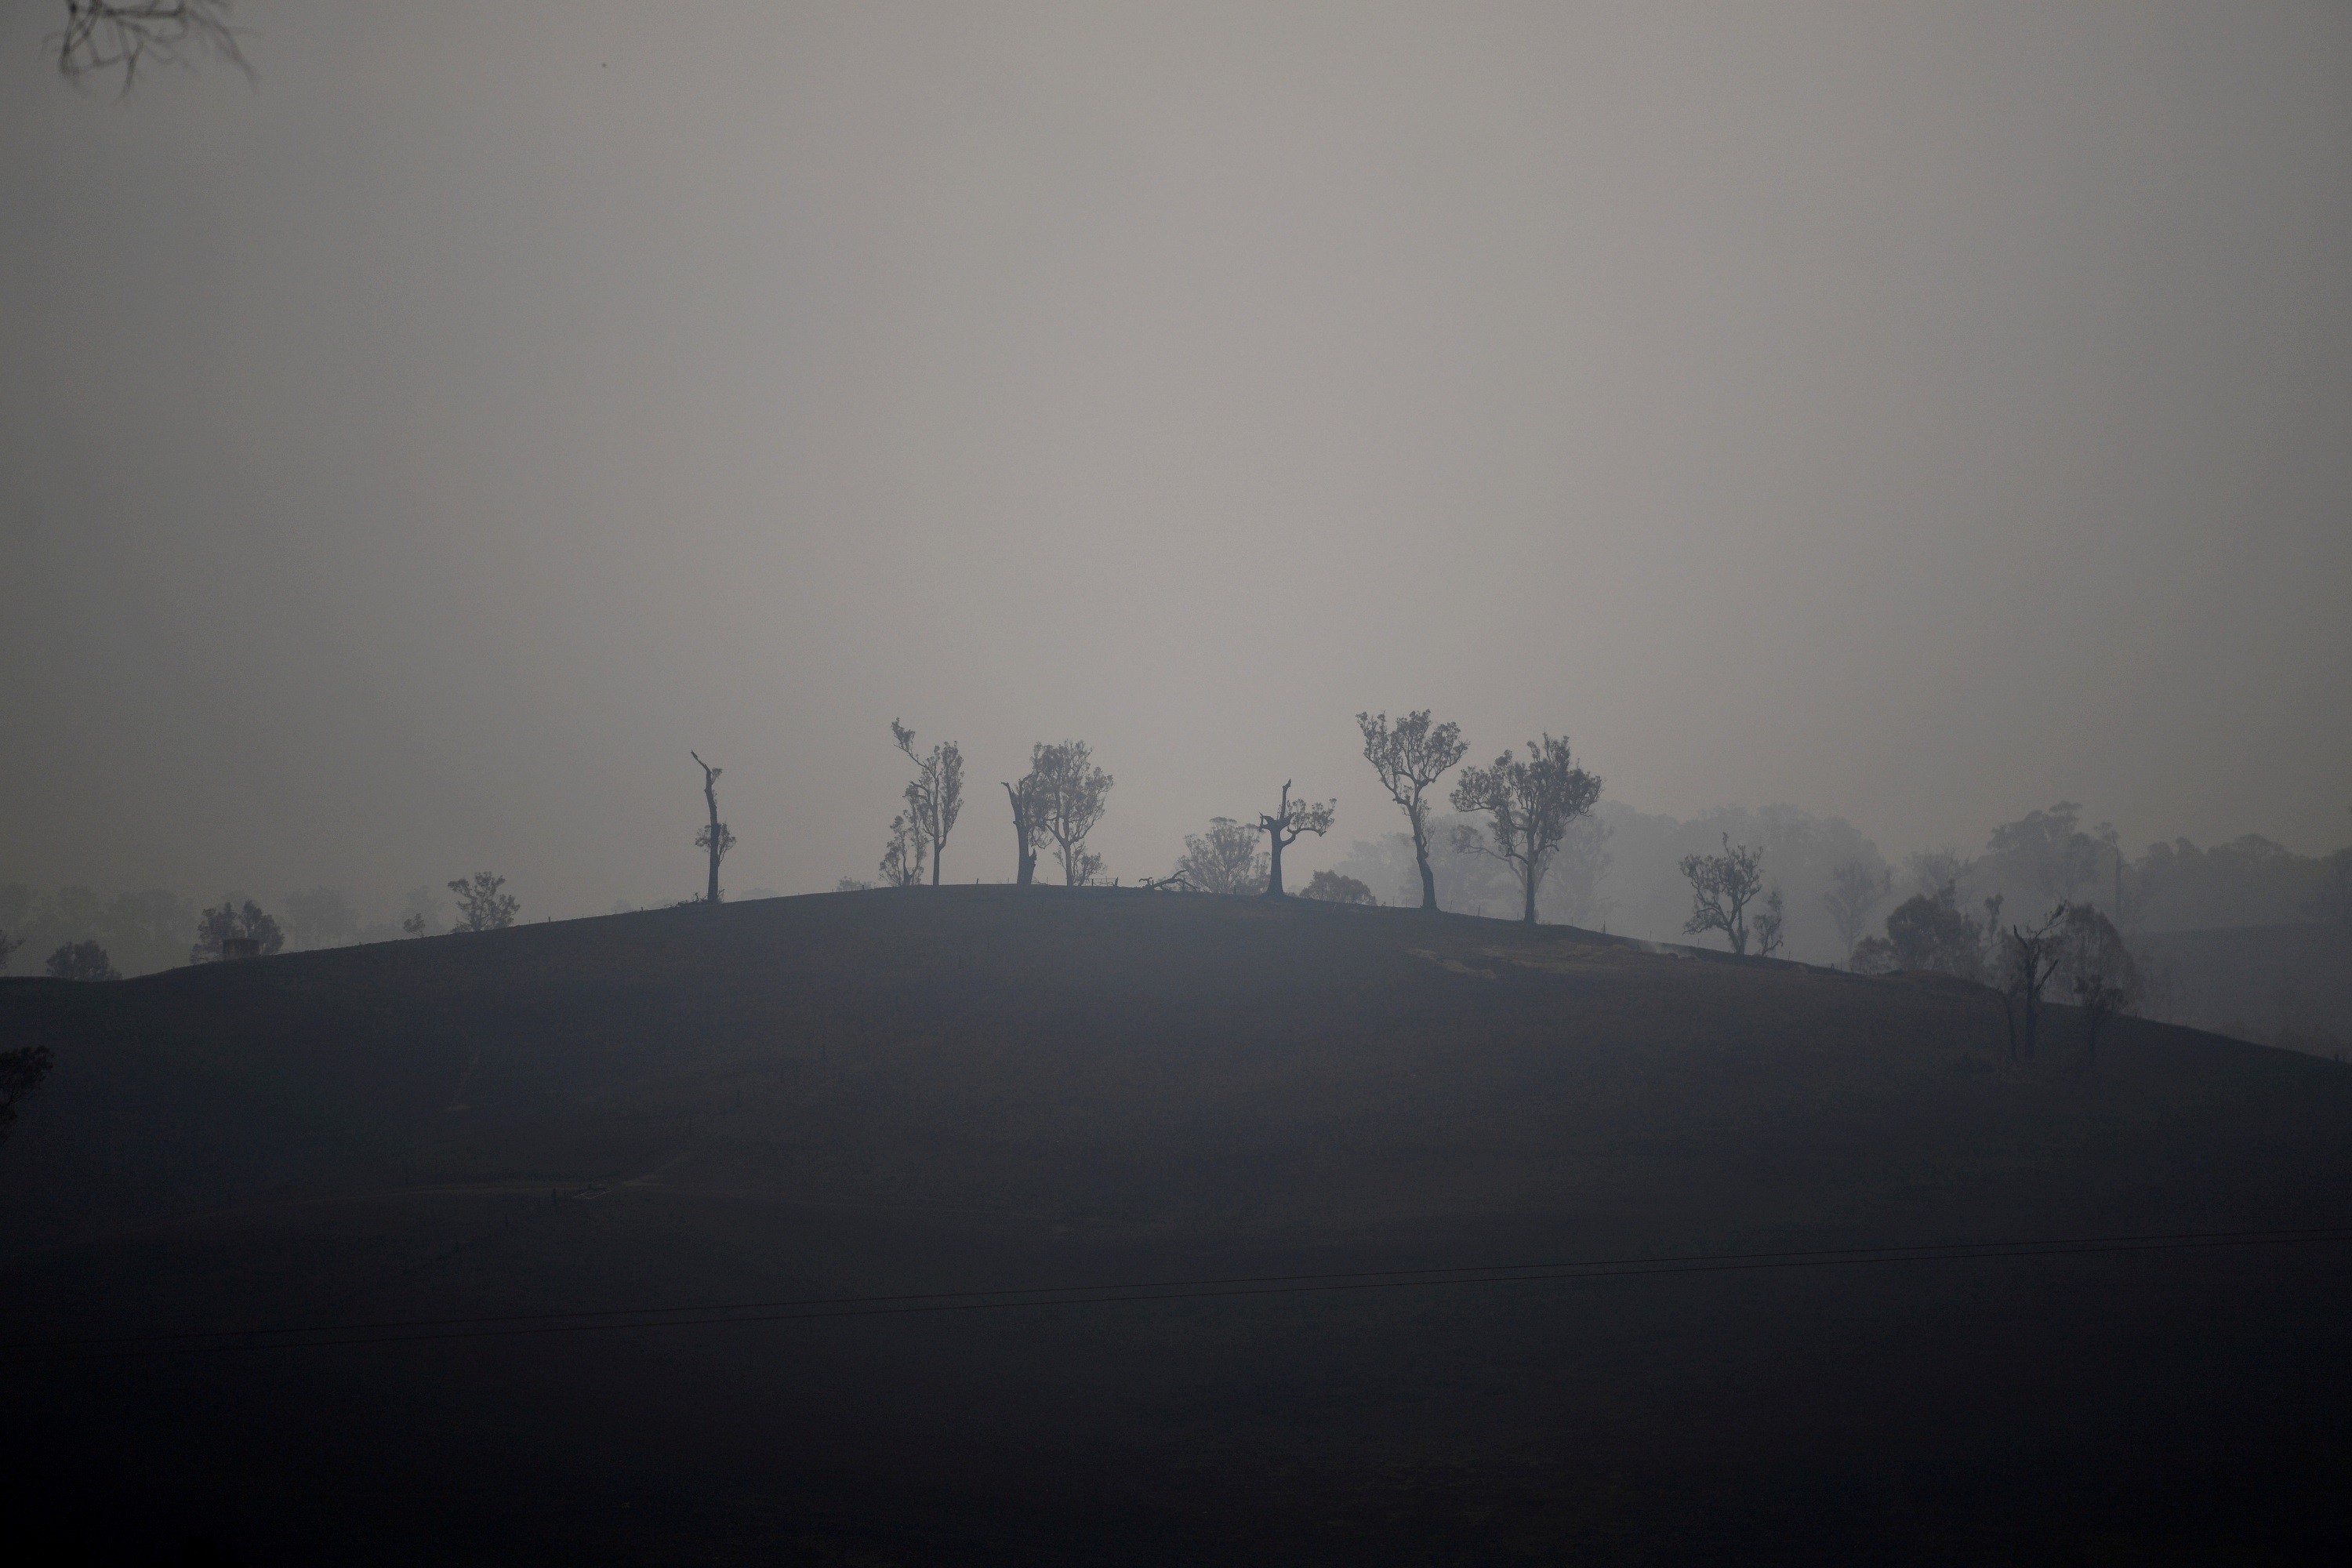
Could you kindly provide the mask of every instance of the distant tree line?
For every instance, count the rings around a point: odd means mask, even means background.
[[[1683,824],[1601,801],[1601,784],[1550,734],[1468,768],[1461,729],[1425,711],[1356,715],[1364,759],[1402,817],[1402,831],[1355,845],[1338,867],[1318,870],[1297,896],[1341,904],[1398,903],[1466,912],[1657,931],[1664,925],[1656,875],[1670,866],[1681,890],[1675,921],[1685,936],[1719,936],[1733,953],[1823,955],[1857,968],[1944,968],[1963,973],[1950,942],[1928,934],[1959,918],[1978,921],[1978,947],[1994,952],[1987,906],[2098,911],[2118,933],[2315,921],[2352,925],[2352,847],[2310,858],[2253,835],[2206,850],[2180,838],[2127,857],[2112,825],[2084,826],[2079,805],[2065,801],[1996,826],[1975,855],[1947,848],[1912,854],[1898,870],[1850,826],[1780,806],[1713,813]],[[501,876],[484,870],[446,883],[455,905],[420,888],[396,918],[364,923],[347,896],[326,886],[287,893],[271,910],[240,893],[204,910],[163,889],[103,897],[85,887],[36,894],[20,885],[0,887],[0,972],[28,950],[41,973],[78,980],[144,973],[183,963],[511,926],[521,907]],[[1013,832],[1013,880],[1033,883],[1041,860],[1066,888],[1100,882],[1104,858],[1089,847],[1116,784],[1083,740],[1034,743],[1024,775],[1002,783]],[[1270,813],[1213,816],[1153,888],[1213,894],[1291,895],[1282,857],[1304,837],[1328,837],[1338,822],[1337,802],[1298,796],[1286,779]],[[875,874],[883,886],[939,885],[963,803],[964,757],[953,741],[919,748],[915,732],[893,719],[891,740],[912,768]],[[722,863],[737,843],[716,794],[722,770],[694,754],[703,799],[693,842],[702,859],[702,889],[684,903],[720,902]],[[1710,828],[1715,844],[1657,859],[1666,842]],[[1885,935],[1871,935],[1871,923],[1892,904]]]
[[[1985,897],[1978,912],[1965,909],[1955,884],[1948,883],[1934,892],[1915,894],[1887,916],[1884,935],[1862,937],[1852,954],[1851,967],[1865,975],[1905,972],[1939,973],[1996,989],[2001,999],[2011,1057],[2032,1058],[2037,1051],[2047,1001],[2070,1000],[2082,1010],[2081,1045],[2087,1060],[2107,1019],[2136,1009],[2141,998],[2141,977],[2121,933],[2106,914],[2090,903],[2060,900],[2035,921],[2003,920],[2004,896]]]
[[[279,903],[283,918],[242,893],[233,893],[206,909],[160,889],[104,899],[88,888],[70,887],[38,895],[19,883],[0,887],[0,973],[9,971],[11,956],[28,951],[43,953],[38,972],[51,978],[81,981],[111,980],[250,952],[253,956],[436,934],[446,930],[492,930],[514,923],[520,901],[500,890],[505,879],[485,872],[447,884],[459,896],[455,926],[444,923],[444,901],[423,888],[410,892],[401,917],[363,923],[346,895],[325,887],[289,893]]]
[[[1490,858],[1516,885],[1523,920],[1535,922],[1539,892],[1564,844],[1599,799],[1601,781],[1574,763],[1566,740],[1546,735],[1521,758],[1506,749],[1490,766],[1465,769],[1450,796],[1456,811],[1479,819],[1449,822],[1455,854]],[[1101,879],[1103,858],[1086,846],[1107,810],[1114,777],[1096,763],[1085,741],[1034,743],[1028,771],[1019,781],[1003,781],[1013,831],[1014,882],[1029,886],[1043,855],[1055,859],[1065,887],[1087,886]],[[1328,836],[1337,821],[1337,802],[1293,795],[1296,780],[1283,782],[1274,808],[1254,820],[1214,816],[1204,833],[1186,836],[1184,851],[1169,875],[1145,880],[1150,889],[1208,894],[1288,897],[1283,856],[1303,837]],[[1419,906],[1433,911],[1441,906],[1431,849],[1435,827],[1431,794],[1467,752],[1458,727],[1418,710],[1391,723],[1387,715],[1357,714],[1364,757],[1405,818],[1419,877]],[[893,719],[893,742],[914,766],[876,871],[880,886],[905,888],[921,882],[927,861],[932,886],[940,885],[945,847],[961,805],[961,754],[951,741],[920,752],[913,731]],[[1379,898],[1362,879],[1328,868],[1312,876],[1300,896],[1338,904],[1373,904]],[[857,890],[876,884],[844,877],[836,890]]]

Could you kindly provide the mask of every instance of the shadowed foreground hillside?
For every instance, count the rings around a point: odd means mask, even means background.
[[[2150,1011],[2216,1031],[2329,1057],[2352,1053],[2352,926],[2338,922],[2158,933],[2133,938],[2134,955],[2152,993]]]
[[[0,1044],[48,1043],[58,1066],[0,1155],[0,1305],[11,1378],[5,1501],[58,1561],[168,1561],[198,1536],[244,1562],[1682,1561],[1781,1552],[1932,1561],[2299,1561],[2352,1521],[2346,1242],[1746,1262],[1529,1279],[1502,1266],[2320,1227],[2352,1220],[2352,1068],[2307,1057],[2123,1019],[2086,1060],[2064,1009],[2037,1060],[2011,1068],[1991,994],[1926,976],[1866,979],[1460,918],[1129,892],[969,887],[677,910],[177,971],[113,986],[0,981]]]

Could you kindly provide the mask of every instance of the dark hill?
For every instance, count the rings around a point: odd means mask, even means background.
[[[2201,1027],[2332,1058],[2352,1053],[2352,923],[2310,923],[2134,935],[2132,948],[2155,1013]]]
[[[649,1328],[646,1310],[947,1291],[2337,1226],[2352,1216],[2352,1069],[2135,1019],[2112,1025],[2089,1058],[2065,1009],[2034,1060],[2011,1065],[1991,994],[1925,976],[1874,980],[1461,918],[1126,892],[963,888],[687,909],[177,971],[113,986],[0,981],[0,1044],[49,1043],[58,1067],[0,1156],[0,1292],[14,1383],[5,1483],[56,1549],[160,1561],[198,1534],[247,1561],[1424,1561],[1677,1560],[1790,1552],[1972,1560],[2297,1558],[2347,1521],[2347,1245],[2311,1242],[1479,1283],[1338,1280],[1382,1288]],[[544,1314],[634,1311],[623,1329]]]

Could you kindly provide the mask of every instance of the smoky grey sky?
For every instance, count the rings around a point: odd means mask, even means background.
[[[2339,5],[992,5],[241,4],[257,90],[224,66],[77,95],[42,57],[57,0],[0,0],[0,879],[275,892],[323,880],[385,908],[406,888],[495,867],[537,916],[693,892],[699,751],[724,766],[730,887],[814,890],[871,871],[904,774],[887,721],[963,744],[972,788],[946,874],[1010,878],[1002,794],[1034,741],[1083,736],[1119,781],[1097,843],[1116,875],[1158,874],[1208,817],[1267,809],[1285,778],[1341,805],[1332,843],[1296,852],[1308,868],[1401,824],[1357,754],[1353,712],[1428,706],[1462,722],[1478,755],[1564,731],[1615,797],[1656,812],[1780,801],[1852,818],[1894,856],[2070,797],[2142,841],[2263,832],[2310,851],[2351,839],[2352,11]]]

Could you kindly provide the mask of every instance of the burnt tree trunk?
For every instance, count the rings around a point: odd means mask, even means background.
[[[1008,782],[1005,785],[1015,827],[1018,858],[1016,884],[1024,887],[1032,885],[1037,858],[1033,843],[1032,828],[1024,800],[1014,793]]]
[[[716,806],[715,780],[719,771],[703,763],[706,773],[706,797],[709,812],[709,828],[707,903],[715,906],[719,900],[720,861],[725,847],[721,841],[723,833]],[[698,755],[695,760],[701,763]]]

